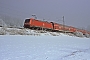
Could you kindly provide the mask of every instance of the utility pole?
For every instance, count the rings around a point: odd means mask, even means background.
[[[65,34],[65,26],[64,15],[63,18],[63,31]]]
[[[42,31],[44,31],[44,22],[43,24]],[[45,20],[44,18],[43,21]]]

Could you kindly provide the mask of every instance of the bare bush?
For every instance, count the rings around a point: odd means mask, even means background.
[[[0,35],[6,35],[6,27],[2,27],[0,30]]]

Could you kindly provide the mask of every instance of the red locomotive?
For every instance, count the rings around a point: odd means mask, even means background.
[[[90,32],[87,31],[82,29],[78,29],[74,27],[70,26],[68,26],[56,23],[52,22],[49,22],[37,20],[33,18],[28,18],[30,19],[26,19],[24,23],[24,28],[29,28],[33,29],[31,28],[36,29],[42,29],[42,28],[47,30],[56,31],[66,32],[67,34],[67,32],[70,33],[80,32],[84,35],[86,35],[86,34],[90,35]]]
[[[53,26],[51,22],[42,21],[31,18],[30,19],[26,19],[24,23],[24,27],[27,28],[36,28],[43,29],[41,28],[48,29],[52,30],[53,28]]]

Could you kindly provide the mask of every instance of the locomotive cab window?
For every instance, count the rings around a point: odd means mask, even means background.
[[[29,23],[30,21],[30,19],[26,19],[25,22],[25,23]]]

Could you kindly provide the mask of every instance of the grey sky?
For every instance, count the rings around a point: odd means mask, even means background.
[[[49,21],[54,21],[60,23],[62,23],[62,16],[65,16],[65,24],[67,25],[71,25],[77,27],[84,27],[86,28],[89,24],[90,26],[90,0],[0,0],[0,13],[16,17],[21,18],[22,18],[22,22],[25,18],[29,18],[33,16],[30,15],[35,14],[36,14],[39,20],[40,19],[45,19]]]

